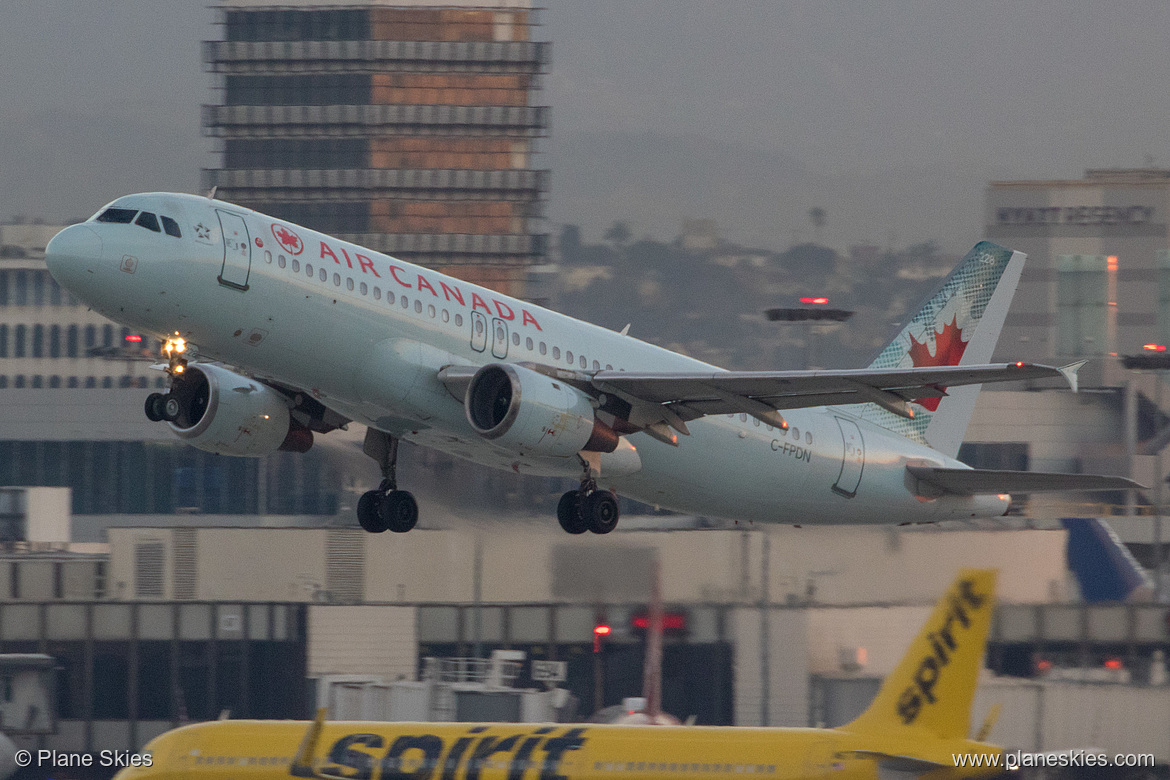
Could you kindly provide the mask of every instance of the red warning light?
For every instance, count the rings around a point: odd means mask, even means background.
[[[828,298],[824,297],[800,297],[800,303],[805,304],[812,304],[823,305],[828,303]]]
[[[1119,658],[1113,657],[1105,660],[1104,665],[1105,668],[1113,670],[1118,670],[1123,668],[1123,661]]]
[[[596,635],[602,636],[610,634],[612,630],[610,626],[605,624],[595,626],[594,631]]]
[[[1142,346],[1144,350],[1159,352],[1163,352],[1167,350],[1167,346],[1162,344],[1147,344]]]
[[[126,342],[133,342],[137,343],[142,341],[142,336],[134,334],[130,334],[125,337]]]

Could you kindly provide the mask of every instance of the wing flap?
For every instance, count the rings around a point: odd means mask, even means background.
[[[1125,477],[1093,474],[1068,474],[1062,473],[943,468],[920,465],[907,465],[906,470],[916,479],[943,492],[961,495],[1012,493],[1023,493],[1147,489],[1142,485]]]

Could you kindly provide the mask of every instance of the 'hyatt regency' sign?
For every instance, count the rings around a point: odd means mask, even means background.
[[[996,209],[996,224],[1003,225],[1133,225],[1150,223],[1153,219],[1154,207],[1136,205],[1125,207],[1111,206],[1029,207],[1001,207]]]

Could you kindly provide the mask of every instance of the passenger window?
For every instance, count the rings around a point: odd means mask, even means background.
[[[552,356],[554,360],[559,360],[561,355],[560,356],[561,349],[555,345],[552,350]]]
[[[463,317],[461,313],[456,313],[455,318],[455,325],[458,327],[462,327],[463,323]]]
[[[443,309],[441,314],[441,318],[444,323],[449,322],[450,318],[449,310]]]
[[[416,313],[422,313],[423,307],[421,300],[416,299],[414,308],[415,308]]]
[[[328,278],[328,272],[322,267],[319,271],[319,278],[321,282],[326,282]],[[339,285],[339,280],[338,283]]]
[[[613,366],[610,364],[606,364],[605,369],[608,370],[613,370]]]
[[[514,346],[519,346],[520,342],[520,336],[518,332],[513,332],[512,337],[512,341]]]
[[[401,296],[401,302],[402,308],[407,309],[409,308],[409,299],[405,296]]]
[[[341,283],[341,279],[340,274],[334,272],[333,277],[333,281],[336,286],[340,287]],[[352,289],[352,280],[349,280],[351,284],[350,289]]]
[[[579,358],[579,364],[582,369],[587,368],[588,363],[586,358],[583,354]]]
[[[795,440],[800,441],[800,433],[799,428],[792,427],[791,431],[793,436]]]
[[[346,287],[348,291],[353,291],[355,286],[352,278],[347,277],[346,282]],[[363,287],[365,286],[363,282]]]
[[[381,291],[379,287],[375,286],[373,289],[373,296],[375,300],[381,300]]]
[[[298,273],[299,273],[300,269],[300,265],[298,260],[294,258],[292,261],[292,271]]]
[[[428,306],[428,316],[431,318],[435,318],[436,314],[436,308],[433,304]]]
[[[740,421],[746,423],[747,419],[747,417],[746,413],[740,413],[739,416]]]
[[[307,263],[305,267],[306,273],[308,277],[312,278],[314,273],[312,264]]]
[[[593,369],[596,370],[600,370],[600,365],[598,361],[594,360],[592,364]]]
[[[265,249],[264,256],[265,261],[268,265],[272,263],[272,256],[271,251]]]
[[[386,298],[388,305],[393,305],[395,302],[395,295],[393,291],[388,289],[386,292]]]
[[[542,356],[547,354],[547,347],[545,342],[539,342],[539,352]]]
[[[277,263],[280,268],[283,269],[286,267],[286,259],[284,255],[280,254],[277,258]]]
[[[527,337],[525,344],[527,350],[532,351],[534,347],[534,342],[531,337]]]
[[[812,443],[812,437],[811,432],[806,430],[805,437],[806,444],[811,445]]]
[[[109,208],[96,218],[97,222],[124,224],[129,224],[134,220],[137,210],[118,208]]]
[[[761,424],[761,423],[759,419],[753,417],[753,425],[758,428]]]
[[[364,296],[368,294],[368,285],[364,282],[360,282],[360,294]]]
[[[135,224],[145,228],[154,232],[161,232],[161,230],[156,215],[150,212],[142,211],[135,221]]]
[[[572,364],[573,362],[573,354],[570,350],[566,352],[566,357],[567,363]]]
[[[165,232],[169,235],[174,237],[181,238],[181,231],[176,221],[169,217],[165,216],[160,217]],[[266,252],[266,260],[271,263],[271,256],[270,252]]]

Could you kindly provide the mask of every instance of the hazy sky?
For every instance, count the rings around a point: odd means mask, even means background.
[[[1089,167],[1170,165],[1165,128],[1170,117],[1170,61],[1165,44],[1170,5],[1164,2],[824,2],[729,2],[549,0],[538,36],[553,41],[553,65],[540,100],[553,107],[553,131],[537,163],[554,169],[549,215],[553,224],[573,220],[595,230],[617,218],[631,218],[637,230],[668,239],[686,216],[715,216],[728,238],[774,246],[811,235],[806,214],[812,205],[827,208],[829,242],[941,240],[949,248],[979,238],[981,196],[989,178],[1077,178]],[[213,164],[212,140],[200,134],[199,106],[216,100],[201,64],[199,41],[215,36],[214,12],[194,0],[0,0],[0,219],[19,214],[53,219],[86,216],[120,193],[157,189],[198,190],[198,168]]]

